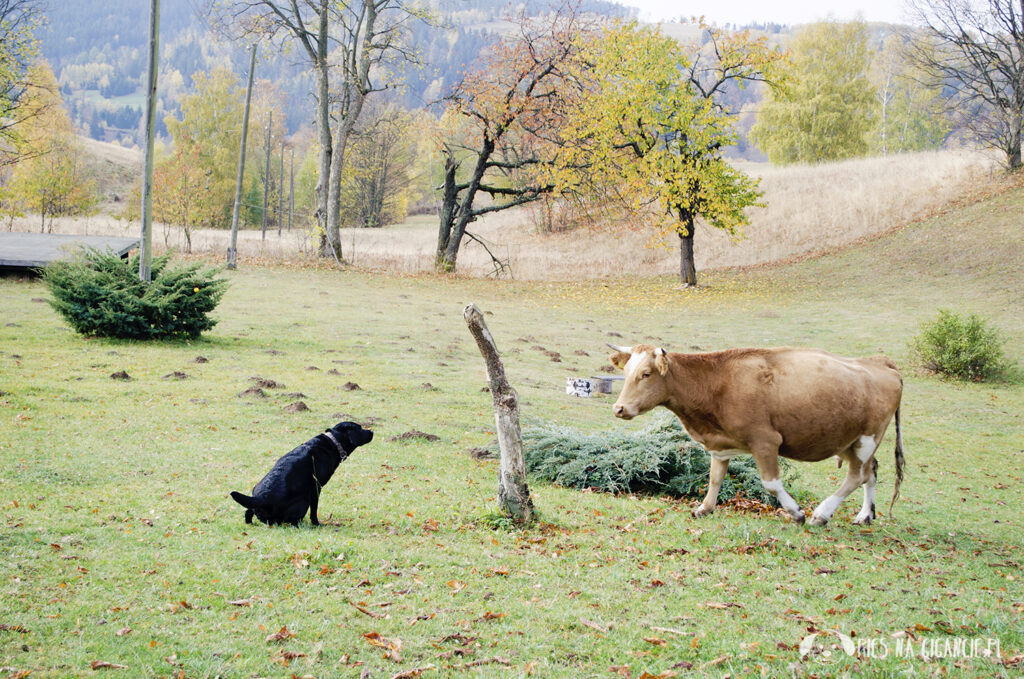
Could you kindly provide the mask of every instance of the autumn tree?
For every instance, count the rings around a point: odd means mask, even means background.
[[[40,113],[40,108],[28,105],[33,89],[44,85],[34,81],[31,76],[33,67],[39,55],[35,32],[42,20],[41,8],[43,3],[39,0],[0,0],[0,167],[16,161],[29,147],[23,143],[23,128],[32,118]]]
[[[837,160],[865,155],[869,147],[868,135],[874,123],[876,106],[874,89],[867,77],[870,58],[867,27],[862,21],[848,22],[825,21],[804,27],[794,37],[790,51],[791,63],[785,74],[786,87],[771,91],[761,107],[750,136],[774,164]]]
[[[903,36],[894,34],[887,37],[873,59],[869,74],[869,78],[874,88],[877,104],[876,124],[869,137],[871,150],[884,154],[888,154],[940,148],[952,128],[946,110],[947,101],[942,95],[942,82],[919,67],[907,54],[908,46]]]
[[[96,203],[96,185],[88,171],[83,148],[75,133],[61,100],[56,80],[48,64],[39,62],[30,69],[28,74],[33,86],[28,98],[19,103],[20,114],[25,116],[18,129],[17,152],[19,159],[9,170],[9,175],[0,190],[0,199],[9,214],[28,212],[40,215],[41,230],[52,229],[53,218],[61,216],[81,214],[89,211]]]
[[[1021,144],[1024,133],[1024,7],[1019,0],[910,0],[911,13],[920,31],[914,37],[912,56],[922,69],[954,91],[951,106],[958,114],[960,125],[970,132],[980,144],[1003,152],[1008,170],[1016,170],[1022,166]]]
[[[453,272],[464,237],[480,241],[467,227],[483,215],[529,203],[554,190],[556,185],[543,169],[554,165],[563,141],[560,137],[570,102],[575,101],[574,84],[567,79],[579,48],[578,35],[585,28],[572,5],[546,16],[530,20],[521,15],[515,32],[493,45],[482,57],[478,67],[464,75],[446,99],[447,107],[442,124],[447,130],[441,145],[444,169],[435,269],[440,272]]]
[[[769,79],[782,55],[748,33],[727,33],[704,25],[704,45],[690,50],[657,31],[631,22],[612,26],[583,50],[577,76],[583,91],[564,136],[572,141],[572,153],[562,155],[574,167],[558,181],[596,182],[635,212],[650,215],[653,210],[666,216],[661,227],[677,235],[680,243],[680,279],[685,286],[697,285],[694,251],[695,222],[700,217],[709,225],[737,236],[748,220],[744,209],[759,204],[758,182],[739,171],[723,158],[723,151],[735,142],[734,120],[722,97],[727,89]]]
[[[154,172],[153,195],[154,218],[166,225],[180,225],[183,231],[186,252],[191,252],[191,236],[194,228],[210,224],[223,215],[223,205],[218,203],[211,187],[213,171],[205,168],[200,158],[200,146],[179,145],[175,147],[173,155],[165,161],[158,164]],[[167,241],[168,233],[165,229],[165,247],[170,246]]]
[[[240,123],[244,104],[244,87],[236,74],[226,68],[218,68],[193,75],[194,92],[183,97],[180,104],[180,118],[169,116],[164,119],[172,138],[175,152],[161,162],[171,163],[190,157],[204,177],[204,186],[208,186],[211,210],[202,223],[212,227],[226,227],[229,223],[235,190],[238,151],[241,135]],[[261,81],[252,102],[251,120],[254,127],[265,126],[269,110],[281,110],[281,92],[267,82]],[[261,180],[264,170],[262,162],[264,134],[250,134],[247,143],[246,183],[250,186]],[[274,116],[271,140],[277,145],[285,133],[283,116]]]
[[[317,130],[318,166],[316,218],[322,234],[321,254],[341,258],[340,217],[342,172],[348,140],[358,120],[367,96],[388,86],[389,64],[416,58],[404,40],[408,23],[428,17],[419,5],[409,0],[356,0],[350,3],[328,0],[212,0],[215,11],[232,33],[248,40],[267,39],[283,50],[295,48],[315,73],[315,125]]]
[[[406,214],[415,176],[419,147],[416,135],[424,126],[420,116],[391,105],[370,107],[366,122],[354,135],[344,173],[342,197],[343,213],[349,215],[350,226],[371,228],[380,227],[403,220]]]

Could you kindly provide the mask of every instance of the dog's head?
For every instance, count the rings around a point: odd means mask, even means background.
[[[357,448],[370,442],[373,438],[373,431],[365,429],[356,423],[347,421],[339,423],[329,430],[348,455]]]

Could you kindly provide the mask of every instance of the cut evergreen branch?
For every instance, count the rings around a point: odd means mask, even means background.
[[[193,339],[215,326],[216,322],[210,315],[226,292],[227,280],[216,278],[217,269],[205,269],[196,263],[173,268],[167,266],[169,254],[154,258],[152,262],[152,281],[148,283],[138,280],[139,256],[124,261],[115,254],[92,249],[85,249],[73,259],[50,263],[42,274],[52,297],[50,304],[76,332],[84,335],[128,339]]]
[[[706,494],[710,465],[710,455],[702,446],[691,439],[675,417],[665,414],[654,417],[641,431],[635,432],[620,428],[609,431],[584,433],[569,427],[543,423],[523,431],[527,471],[534,476],[561,486],[583,489],[589,488],[611,493],[663,494],[683,498],[701,499]],[[777,501],[763,489],[757,467],[752,457],[740,456],[730,461],[728,474],[720,491],[720,501],[738,496],[755,500],[777,507]],[[787,478],[791,469],[784,460],[779,461]]]

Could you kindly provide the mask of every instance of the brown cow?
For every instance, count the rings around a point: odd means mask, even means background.
[[[609,345],[617,352],[610,356],[611,363],[625,372],[625,383],[613,411],[618,418],[629,419],[662,405],[674,413],[694,440],[704,445],[712,456],[708,493],[693,515],[702,516],[713,512],[730,457],[747,452],[754,456],[764,487],[797,522],[804,522],[804,513],[783,487],[779,474],[778,456],[812,462],[837,456],[848,463],[848,474],[838,490],[813,510],[811,525],[825,525],[841,502],[863,483],[865,500],[853,523],[866,524],[875,518],[874,499],[877,463],[873,456],[893,416],[896,424],[896,479],[890,511],[899,494],[904,465],[899,413],[903,380],[889,357],[845,358],[821,350],[783,347],[738,349],[693,354],[673,353],[647,345],[620,347]]]

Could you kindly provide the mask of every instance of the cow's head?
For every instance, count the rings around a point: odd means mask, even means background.
[[[625,381],[619,397],[613,407],[613,411],[616,417],[628,420],[663,404],[669,396],[668,383],[669,362],[665,350],[648,345],[638,345],[631,347],[620,347],[609,345],[616,352],[610,356],[611,364],[624,371]]]

